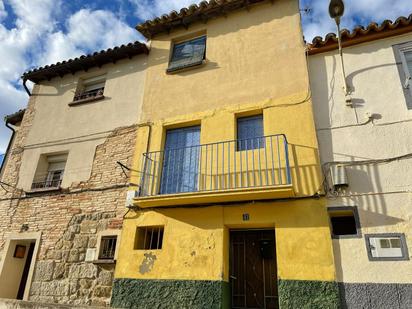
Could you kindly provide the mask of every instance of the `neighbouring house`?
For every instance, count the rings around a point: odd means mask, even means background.
[[[0,297],[54,303],[101,305],[109,305],[112,281],[122,222],[128,182],[128,174],[124,166],[131,165],[143,95],[144,78],[148,49],[145,44],[135,42],[33,70],[22,74],[23,82],[32,81],[34,85],[26,110],[6,117],[6,125],[15,130],[1,172],[0,205]]]
[[[222,308],[338,308],[339,299],[326,199],[322,197],[323,179],[318,158],[318,146],[313,116],[304,42],[300,22],[299,4],[297,0],[259,1],[235,1],[203,2],[138,25],[137,30],[150,40],[151,50],[149,54],[141,119],[146,125],[138,130],[131,183],[137,185],[128,194],[129,211],[125,216],[116,268],[111,304],[116,307]]]
[[[412,37],[412,15],[407,18],[401,17],[394,22],[386,21],[380,25],[372,23],[365,28],[356,28],[351,32],[346,30],[342,31],[344,64],[351,102],[346,103],[343,89],[344,81],[341,71],[336,35],[330,34],[324,39],[317,37],[309,46],[309,66],[314,112],[322,166],[325,177],[327,203],[331,226],[336,270],[343,308],[412,308],[412,264],[411,260],[412,236]]]

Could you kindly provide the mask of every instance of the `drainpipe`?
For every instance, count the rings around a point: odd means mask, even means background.
[[[9,125],[8,120],[6,120],[6,122],[5,126],[11,130],[12,131],[12,135],[10,138],[5,155],[4,154],[3,160],[1,164],[0,171],[0,178],[2,177],[4,165],[5,165],[5,162],[8,156],[9,152],[11,148],[12,143],[16,132],[14,128]]]
[[[26,83],[28,79],[24,78],[23,79],[23,86],[25,90],[29,96],[33,96],[32,95],[26,84]]]
[[[148,127],[149,131],[148,133],[148,137],[146,147],[146,155],[149,151],[149,150],[151,139],[151,135],[152,127],[153,123],[149,122],[144,123],[140,124],[136,127],[140,128],[141,127]],[[147,158],[145,158],[144,165],[142,173],[142,179],[139,188],[139,195],[142,194],[142,189],[143,189],[146,176],[147,162]]]

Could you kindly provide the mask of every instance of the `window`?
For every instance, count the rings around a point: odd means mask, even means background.
[[[106,78],[106,74],[82,80],[79,81],[78,89],[72,102],[77,102],[81,101],[81,102],[104,98],[103,94],[104,92]]]
[[[395,58],[398,65],[398,70],[400,77],[401,82],[407,104],[408,109],[412,109],[412,42],[402,44],[393,46],[395,53]]]
[[[135,249],[140,250],[154,250],[162,248],[164,228],[163,226],[155,226],[153,227],[138,227],[136,232]]]
[[[101,238],[99,254],[98,259],[101,260],[114,260],[115,258],[116,247],[117,241],[117,235],[111,235],[109,236],[102,236]]]
[[[59,188],[62,182],[66,163],[67,159],[67,154],[63,154],[61,155],[57,155],[41,156],[33,183],[32,184],[32,189],[36,189]]]
[[[237,119],[237,151],[245,150],[249,150],[253,149],[264,148],[263,127],[263,115],[259,115],[255,116],[247,117],[242,117]]]
[[[190,67],[202,64],[206,57],[206,36],[202,36],[193,39],[182,42],[174,43],[172,48],[172,52],[167,72],[171,72]]]
[[[356,207],[329,207],[328,210],[331,225],[332,233],[332,238],[357,238],[361,237],[359,216]]]
[[[371,261],[386,260],[408,260],[409,258],[404,234],[371,234],[369,235],[365,235],[367,249],[369,258]]]

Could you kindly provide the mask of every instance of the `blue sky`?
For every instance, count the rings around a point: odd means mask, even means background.
[[[0,114],[1,118],[18,110],[25,107],[28,98],[21,86],[20,76],[25,71],[34,67],[52,63],[94,51],[108,48],[117,45],[143,39],[134,29],[135,25],[143,20],[147,19],[199,2],[194,0],[85,0],[0,0],[0,58],[2,62],[0,69]],[[386,19],[395,19],[402,15],[407,16],[412,13],[412,0],[345,0],[346,8],[345,16],[342,21],[343,27],[351,29],[358,24],[365,25],[372,21],[380,22]],[[314,36],[318,35],[322,36],[335,30],[334,24],[327,15],[328,0],[300,0],[301,8],[311,8],[309,13],[303,13],[302,18],[304,34],[307,41],[311,41]],[[9,130],[0,122],[0,154],[5,151],[10,134]]]

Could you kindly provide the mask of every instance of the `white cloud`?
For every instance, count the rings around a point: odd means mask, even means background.
[[[75,57],[83,54],[104,49],[136,40],[139,36],[137,32],[118,18],[113,12],[101,10],[80,10],[72,15],[68,15],[67,19],[59,20],[63,15],[60,11],[60,0],[9,0],[9,4],[16,18],[13,25],[6,28],[5,24],[0,24],[0,58],[2,62],[0,69],[0,114],[1,118],[27,105],[28,96],[21,87],[20,74],[32,67],[36,67]],[[9,130],[0,123],[0,154],[5,151],[10,134]],[[0,21],[8,16],[4,8],[4,2],[0,0]],[[61,25],[67,26],[63,29]]]
[[[6,10],[5,9],[5,8],[3,0],[0,0],[0,21],[4,20],[7,16],[8,15]]]
[[[87,9],[82,9],[68,18],[67,23],[67,32],[59,31],[49,34],[45,39],[45,48],[38,58],[37,65],[43,65],[53,63],[75,57],[85,53],[97,51],[137,40],[138,36],[137,32],[132,28],[117,18],[112,12],[101,10],[92,11]]]
[[[390,19],[393,21],[400,16],[409,16],[412,12],[412,1],[408,0],[345,0],[345,14],[342,20],[342,28],[346,28],[351,30],[360,23],[361,25],[366,26],[372,21],[380,23],[385,19]],[[328,11],[329,1],[325,0],[300,0],[302,8],[307,7],[311,8],[310,14],[302,13],[302,19],[305,37],[309,43],[316,36],[320,36],[324,37],[329,32],[336,32],[336,27],[334,21],[329,18]]]

